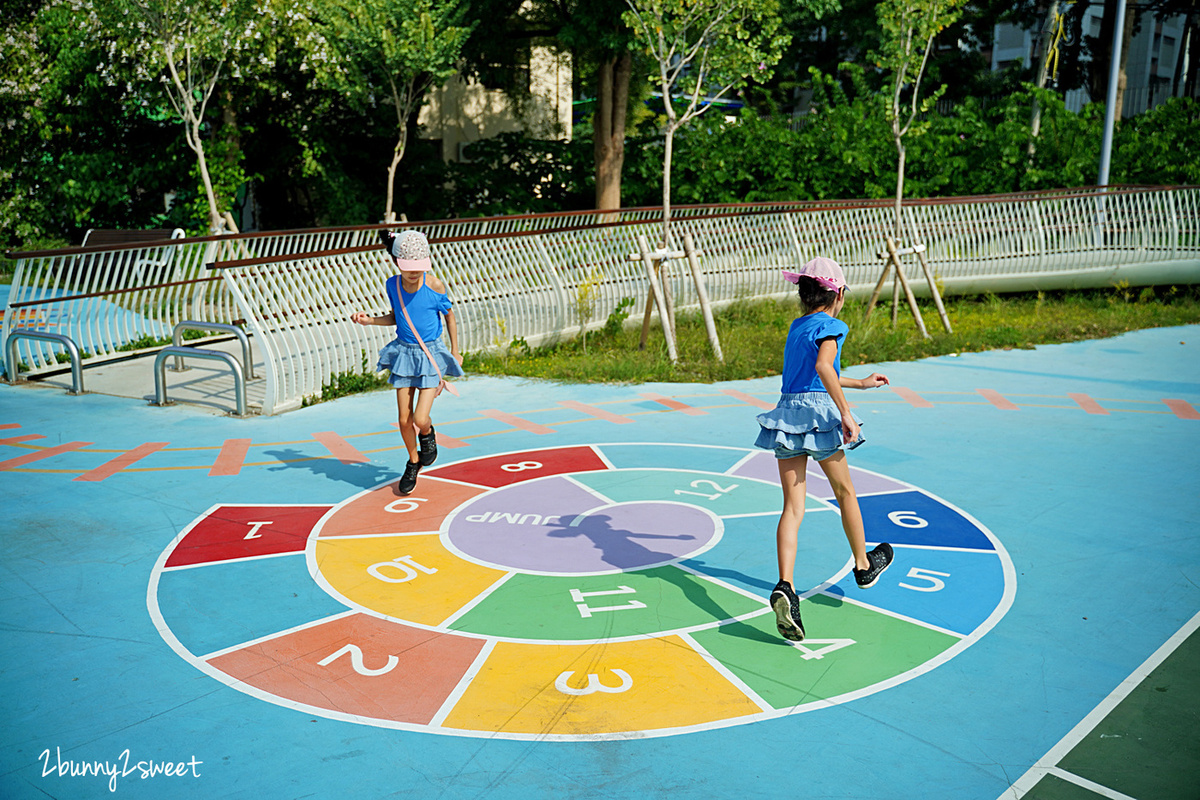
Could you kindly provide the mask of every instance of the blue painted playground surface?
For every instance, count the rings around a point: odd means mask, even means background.
[[[777,793],[843,798],[1200,797],[1200,706],[1194,689],[1200,617],[1200,326],[1137,331],[1112,339],[854,368],[888,374],[892,387],[850,394],[869,441],[849,455],[870,539],[894,542],[898,559],[876,588],[863,592],[846,580],[849,556],[827,485],[812,475],[796,573],[809,639],[798,648],[779,639],[764,600],[775,580],[774,527],[780,501],[770,456],[753,450],[756,412],[776,399],[778,377],[718,384],[589,386],[471,377],[433,408],[442,452],[408,499],[391,492],[403,460],[390,393],[355,396],[275,417],[240,418],[46,386],[0,386],[0,468],[3,490],[0,798],[204,798],[715,798]]]

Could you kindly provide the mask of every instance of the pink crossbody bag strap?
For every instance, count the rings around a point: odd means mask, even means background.
[[[453,396],[458,396],[457,390],[445,380],[441,371],[432,355],[422,340],[407,310],[401,294],[401,286],[399,276],[396,276],[397,299],[404,317],[414,335],[414,337],[439,376],[439,382],[436,393],[440,395],[443,390],[448,390]]]

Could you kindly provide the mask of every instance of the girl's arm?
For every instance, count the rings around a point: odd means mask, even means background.
[[[351,315],[351,320],[356,323],[362,325],[374,325],[395,326],[395,316],[394,312],[388,312],[387,314],[379,316],[374,316],[364,312],[357,312]]]
[[[878,373],[873,373],[866,378],[860,379],[849,378],[845,376],[840,376],[840,386],[845,388],[868,389],[890,384],[887,377]]]
[[[446,328],[450,341],[450,351],[452,356],[462,365],[462,358],[459,354],[458,347],[457,330],[455,318],[452,308],[445,312]]]
[[[837,339],[827,338],[820,341],[815,369],[821,381],[840,413],[844,443],[849,444],[857,440],[860,432],[859,426],[854,420],[842,389],[842,385],[834,365],[837,355]]]

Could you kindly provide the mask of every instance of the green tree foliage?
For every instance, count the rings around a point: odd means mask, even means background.
[[[901,210],[907,154],[904,139],[909,134],[918,135],[924,131],[924,119],[945,89],[941,87],[922,99],[920,91],[935,37],[958,18],[964,0],[881,0],[876,11],[882,34],[878,51],[871,58],[890,78],[884,109],[898,155],[895,190],[895,238],[901,239]]]
[[[327,0],[312,5],[318,36],[312,40],[312,55],[319,79],[343,94],[350,103],[364,111],[391,104],[396,117],[396,141],[388,168],[384,220],[394,220],[393,201],[396,169],[406,150],[410,117],[417,112],[429,88],[439,85],[453,74],[471,27],[464,21],[466,6],[456,0]]]
[[[768,80],[790,38],[780,27],[778,0],[627,0],[630,9],[623,16],[653,60],[656,73],[652,80],[660,90],[665,111],[662,194],[663,216],[662,246],[670,247],[671,163],[675,135],[683,126],[750,80]]]
[[[183,123],[185,140],[195,156],[207,206],[209,229],[215,233],[225,229],[230,204],[227,198],[218,199],[205,148],[208,107],[223,77],[227,76],[236,50],[250,47],[262,35],[254,29],[260,15],[254,0],[190,0],[184,4],[175,0],[85,0],[83,8],[89,12],[86,21],[92,33],[110,38],[110,54],[123,60],[135,80],[158,83],[176,117]],[[235,162],[227,166],[235,170],[240,166]],[[232,182],[242,183],[238,174]]]
[[[106,39],[80,23],[79,12],[71,2],[22,3],[0,22],[0,122],[7,128],[0,138],[0,246],[26,249],[80,242],[86,228],[130,227],[130,220],[138,220],[136,227],[171,226],[164,209],[164,193],[186,181],[188,163],[175,146],[177,132],[160,93],[139,83],[113,80]]]

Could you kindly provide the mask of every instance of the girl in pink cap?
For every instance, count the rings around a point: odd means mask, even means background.
[[[806,468],[809,457],[816,459],[830,483],[840,508],[842,524],[854,558],[853,573],[860,588],[870,588],[893,561],[893,549],[883,542],[868,553],[860,509],[843,448],[852,450],[864,441],[860,431],[861,421],[852,414],[842,388],[868,389],[888,384],[888,378],[876,372],[861,380],[840,376],[840,354],[849,327],[836,317],[844,305],[846,282],[840,266],[831,259],[818,257],[802,266],[798,272],[783,270],[783,277],[796,285],[804,314],[793,321],[785,345],[781,395],[776,408],[757,417],[760,429],[755,445],[775,452],[785,502],[776,530],[780,580],[769,597],[780,634],[788,640],[801,641],[805,635],[793,581],[799,527],[804,515],[806,492]]]
[[[380,236],[401,273],[385,282],[385,290],[393,311],[379,317],[358,311],[350,318],[358,324],[395,326],[397,337],[380,351],[377,370],[389,372],[389,383],[396,388],[399,429],[408,453],[408,462],[398,485],[398,494],[407,495],[414,490],[420,468],[433,464],[437,456],[436,436],[430,414],[433,402],[440,392],[445,376],[462,376],[455,317],[443,283],[430,273],[431,261],[428,240],[420,231],[408,230],[399,235],[381,230]],[[450,342],[449,352],[441,341],[443,315]]]

